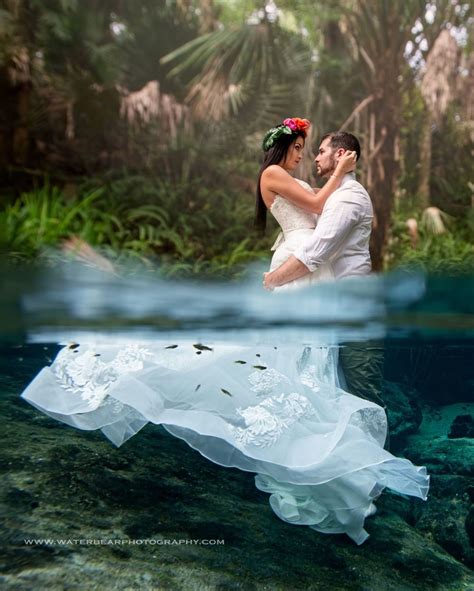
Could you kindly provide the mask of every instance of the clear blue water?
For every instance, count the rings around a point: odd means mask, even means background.
[[[184,589],[339,589],[474,589],[469,570],[474,564],[472,452],[474,393],[474,277],[429,277],[419,273],[402,273],[316,286],[306,290],[271,294],[261,288],[261,268],[251,269],[246,280],[226,283],[168,280],[136,274],[114,277],[74,263],[51,269],[4,270],[0,305],[2,330],[2,411],[4,430],[0,464],[2,471],[1,498],[6,521],[0,582],[12,589],[46,588],[106,588],[110,577],[122,581],[113,588]],[[266,497],[254,489],[251,475],[215,466],[157,427],[149,426],[117,452],[96,433],[79,432],[46,418],[19,399],[20,392],[43,366],[49,364],[63,343],[92,340],[99,335],[101,339],[192,339],[201,344],[214,341],[307,343],[384,342],[387,405],[393,433],[391,452],[426,464],[433,478],[430,499],[423,505],[384,494],[378,514],[369,522],[370,541],[359,548],[341,536],[325,536],[280,522],[269,511]],[[225,537],[225,547],[180,545],[158,550],[152,546],[89,547],[82,545],[25,546],[25,537],[64,537],[74,535],[78,538],[177,539]]]
[[[294,338],[298,340],[323,338],[327,333],[339,340],[389,336],[395,338],[459,338],[471,340],[474,332],[473,310],[474,290],[472,277],[443,278],[426,276],[420,273],[398,273],[317,285],[309,289],[279,293],[268,293],[261,288],[261,268],[252,269],[245,281],[222,283],[165,280],[153,276],[130,276],[117,277],[72,263],[48,269],[9,270],[2,275],[7,278],[1,293],[3,339],[12,341],[44,339],[49,336],[90,331],[117,332],[140,335],[158,333],[162,335],[187,334],[191,336],[214,335],[221,339],[252,338],[256,340]]]

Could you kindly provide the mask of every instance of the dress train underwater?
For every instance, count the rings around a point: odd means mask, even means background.
[[[397,458],[383,448],[387,433],[387,417],[380,406],[344,391],[339,385],[337,371],[337,347],[326,346],[198,344],[187,341],[167,342],[156,340],[144,343],[129,341],[121,344],[91,343],[64,347],[50,366],[44,367],[22,394],[23,399],[51,417],[82,430],[99,430],[118,447],[149,422],[161,425],[215,463],[255,473],[256,487],[270,494],[270,506],[280,518],[288,523],[307,525],[321,533],[345,533],[360,545],[369,537],[364,528],[365,518],[376,511],[374,502],[386,487],[398,493],[426,499],[430,483],[426,468],[414,466],[408,459]]]

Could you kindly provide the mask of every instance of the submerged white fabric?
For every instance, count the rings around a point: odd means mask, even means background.
[[[22,394],[23,398],[48,415],[69,425],[86,430],[99,429],[118,447],[149,422],[161,425],[215,463],[256,473],[256,487],[270,494],[270,504],[275,513],[287,523],[306,525],[322,533],[346,533],[359,545],[369,537],[364,528],[365,518],[375,512],[374,501],[386,486],[399,493],[426,499],[430,483],[425,468],[415,466],[407,459],[397,458],[383,449],[387,431],[386,414],[380,406],[352,395],[340,388],[337,373],[338,349],[326,341],[320,345],[303,346],[301,338],[287,344],[195,343],[183,340],[172,342],[160,341],[111,344],[110,340],[62,348],[51,366],[44,368]],[[275,247],[272,269],[290,257],[307,233],[311,234],[318,219],[279,197],[271,210],[284,230]],[[331,268],[324,266],[285,288],[292,289],[334,277]]]
[[[359,545],[369,536],[363,528],[365,517],[375,512],[374,501],[385,486],[404,494],[426,499],[429,483],[425,467],[415,467],[409,460],[395,457],[383,448],[387,426],[385,413],[381,407],[343,391],[337,381],[337,347],[255,346],[233,346],[226,344],[204,344],[155,342],[141,345],[135,342],[127,345],[93,344],[62,348],[51,366],[44,368],[22,394],[23,398],[48,415],[80,429],[99,429],[118,447],[149,422],[159,424],[217,464],[257,473],[256,487],[271,494],[270,505],[280,518],[290,523],[308,525],[322,533],[346,533]]]

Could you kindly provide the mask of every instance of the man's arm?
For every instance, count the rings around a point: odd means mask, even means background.
[[[264,287],[271,290],[275,287],[283,285],[310,273],[310,270],[302,262],[292,255],[283,264],[272,272],[264,274]]]
[[[266,289],[272,289],[299,278],[315,270],[330,260],[337,252],[354,226],[360,220],[361,203],[351,190],[341,190],[336,199],[329,200],[319,220],[316,228],[312,235],[289,259],[273,272],[265,274],[264,285]]]

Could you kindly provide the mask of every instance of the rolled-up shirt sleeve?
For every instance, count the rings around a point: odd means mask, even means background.
[[[362,212],[361,203],[351,190],[341,190],[328,200],[318,222],[317,226],[312,235],[293,253],[312,273],[322,265],[329,262],[342,246],[353,227],[359,222]]]

